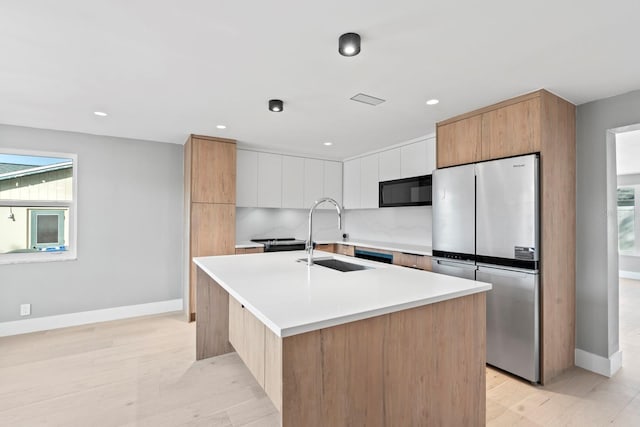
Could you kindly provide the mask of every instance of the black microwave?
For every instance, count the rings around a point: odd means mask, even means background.
[[[432,205],[432,175],[424,175],[415,177],[379,182],[379,207],[419,206],[428,206]]]

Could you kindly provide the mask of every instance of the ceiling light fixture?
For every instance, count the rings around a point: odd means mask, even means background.
[[[279,112],[283,111],[283,101],[278,99],[272,99],[268,101],[269,109],[269,110],[273,112]]]
[[[216,128],[219,129],[226,129],[226,126],[224,125],[217,125]]]
[[[104,112],[100,111],[96,111],[95,110],[94,115],[101,117],[105,117],[109,115],[108,114]]]
[[[359,34],[355,33],[344,33],[339,38],[339,53],[343,56],[351,57],[356,55],[360,53],[361,47],[361,39]]]
[[[324,142],[323,145],[328,146],[330,146],[334,144],[331,142]]]
[[[426,103],[428,105],[435,105],[439,103],[439,100],[437,99],[429,99],[431,100],[427,100]]]

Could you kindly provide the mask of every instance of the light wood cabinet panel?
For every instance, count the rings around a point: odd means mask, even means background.
[[[273,208],[280,208],[282,205],[282,155],[267,153],[258,153],[258,207]]]
[[[261,322],[247,310],[243,308],[243,336],[244,340],[243,344],[244,354],[240,354],[244,362],[260,385],[264,388],[265,366],[265,325]]]
[[[323,197],[324,165],[323,160],[313,159],[304,159],[304,191],[303,208],[310,209],[313,205],[315,201]]]
[[[282,208],[303,208],[304,181],[300,178],[305,175],[305,168],[304,159],[300,157],[286,156],[282,156]]]
[[[323,161],[324,169],[323,196],[330,197],[337,201],[341,207],[343,204],[343,169],[342,162],[328,161]],[[334,209],[334,207],[330,204],[321,205],[322,209]]]
[[[336,244],[335,247],[335,253],[348,256],[355,256],[355,247],[351,245]]]
[[[442,125],[437,125],[437,149],[436,151],[438,168],[476,162],[481,160],[482,152],[482,120],[481,116],[474,116],[465,119]]]
[[[236,205],[239,207],[258,207],[258,153],[253,151],[243,150],[237,150],[237,176]]]
[[[426,255],[422,256],[418,255],[417,258],[417,268],[427,271],[432,271],[432,259],[430,256],[426,256]]]
[[[379,181],[387,181],[401,178],[401,149],[399,148],[384,151],[379,153]]]
[[[496,159],[540,151],[540,98],[536,98],[499,108],[482,114],[482,160]]]
[[[361,161],[359,158],[344,162],[343,189],[343,204],[346,209],[359,209],[361,206]]]
[[[232,142],[223,142],[192,137],[192,160],[191,177],[192,181],[191,192],[191,201],[202,203],[224,203],[235,204],[236,196],[236,145]]]
[[[197,306],[198,320],[196,326],[196,359],[199,360],[224,354],[231,352],[233,349],[229,342],[229,314],[228,293],[206,273],[198,267],[194,274],[197,290]]]
[[[269,397],[278,411],[282,413],[282,374],[283,370],[282,363],[282,339],[276,335],[269,329],[265,327],[265,371],[264,388],[266,393]]]
[[[260,385],[264,387],[265,373],[265,325],[261,322],[247,310],[234,298],[229,295],[228,300],[228,331],[229,341],[245,364],[249,369]]]
[[[192,262],[192,257],[235,254],[235,206],[231,204],[221,204],[191,203],[190,235],[190,256],[189,260],[190,270],[190,313],[195,313],[196,305],[196,265]]]
[[[188,284],[188,293],[185,297],[188,307],[189,320],[195,320],[197,292],[196,285],[196,268],[191,259],[196,256],[235,254],[235,214],[237,157],[235,140],[198,135],[190,135],[184,146],[184,200],[185,222],[184,257],[185,279]]]
[[[241,254],[246,254],[261,253],[265,252],[263,247],[254,247],[252,248],[237,248],[235,249],[235,253],[236,255]]]
[[[335,253],[335,244],[318,244],[315,246],[315,250],[316,250]]]
[[[247,351],[244,346],[244,340],[243,333],[244,323],[243,306],[229,294],[228,299],[229,308],[228,309],[229,314],[228,329],[229,330],[228,334],[230,343],[238,354],[243,354]]]
[[[399,252],[393,252],[393,264],[408,267],[414,268],[418,268],[417,265],[417,260],[418,256],[414,254],[411,254]]]

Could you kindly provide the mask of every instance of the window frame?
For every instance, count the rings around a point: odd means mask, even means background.
[[[38,209],[45,209],[68,208],[69,221],[69,240],[67,243],[67,250],[63,251],[45,251],[33,253],[0,253],[0,265],[7,264],[66,261],[77,260],[77,247],[78,187],[77,183],[78,179],[78,155],[74,153],[59,152],[39,150],[30,150],[16,149],[5,147],[0,147],[0,153],[31,156],[68,158],[72,160],[72,201],[63,200],[57,201],[0,199],[0,206],[23,207]]]

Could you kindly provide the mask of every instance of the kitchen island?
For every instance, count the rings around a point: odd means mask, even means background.
[[[197,359],[208,358],[236,350],[281,414],[283,426],[414,425],[483,425],[485,421],[485,292],[492,288],[489,284],[326,253],[316,252],[316,257],[330,257],[369,268],[357,271],[342,272],[319,265],[310,266],[296,260],[306,257],[302,251],[194,258],[197,268]]]

